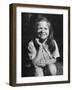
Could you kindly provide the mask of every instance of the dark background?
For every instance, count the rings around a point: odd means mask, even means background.
[[[33,76],[29,68],[29,71],[28,68],[25,67],[30,67],[30,65],[28,63],[31,63],[31,61],[29,62],[28,58],[27,57],[27,48],[29,40],[31,40],[32,39],[34,35],[33,28],[32,29],[34,22],[34,21],[38,14],[39,15],[43,15],[48,18],[48,19],[51,23],[53,28],[54,35],[53,33],[54,37],[54,38],[56,41],[57,42],[60,54],[60,56],[59,61],[62,62],[63,62],[63,15],[57,14],[43,14],[39,13],[41,14],[37,13],[39,14],[33,13],[22,13],[22,17],[21,15],[22,21],[21,19],[22,23],[21,26],[22,24],[22,30],[21,28],[22,32],[22,40],[21,38],[22,42],[22,77],[27,76],[28,73],[32,75],[29,76]],[[31,67],[32,73],[34,70],[32,68],[34,67]]]

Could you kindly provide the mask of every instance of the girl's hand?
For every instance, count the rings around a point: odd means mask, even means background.
[[[40,42],[38,38],[35,39],[35,40],[40,47],[42,47],[42,43]]]
[[[37,43],[39,46],[39,53],[42,53],[42,48],[43,48],[42,44],[37,37],[36,39],[35,39]]]

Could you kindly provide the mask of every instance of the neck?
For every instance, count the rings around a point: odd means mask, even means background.
[[[42,40],[44,39],[40,39],[41,44],[42,43],[44,43],[48,40],[46,39]]]

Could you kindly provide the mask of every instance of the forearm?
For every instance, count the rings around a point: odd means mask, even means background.
[[[41,59],[42,49],[40,47],[38,52],[32,61],[35,63],[39,61]]]

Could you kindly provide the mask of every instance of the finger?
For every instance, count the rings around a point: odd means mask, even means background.
[[[36,41],[40,46],[41,44],[41,42],[40,44],[39,39],[36,39]]]

